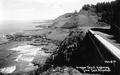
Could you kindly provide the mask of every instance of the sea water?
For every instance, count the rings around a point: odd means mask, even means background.
[[[29,55],[32,55],[34,56],[39,48],[36,48],[36,49],[30,46],[16,46],[19,45],[18,43],[14,42],[7,43],[3,44],[3,43],[9,41],[5,39],[4,40],[4,35],[7,34],[11,33],[20,32],[24,30],[29,30],[36,29],[35,26],[36,25],[38,25],[31,22],[33,21],[3,21],[1,22],[0,23],[0,72],[7,73],[11,73],[16,70],[16,65],[15,67],[16,62],[23,61],[31,62],[33,59],[33,57]],[[18,50],[17,52],[17,47],[18,48],[21,48],[19,49]],[[29,56],[26,56],[25,55],[26,52],[26,55],[27,55]],[[29,49],[30,48],[32,49]],[[32,51],[34,52],[31,52]]]

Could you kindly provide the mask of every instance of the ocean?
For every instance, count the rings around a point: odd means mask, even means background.
[[[12,71],[12,67],[14,70],[15,67],[14,66],[7,69],[4,67],[8,67],[13,65],[17,63],[14,61],[18,56],[19,52],[15,51],[8,50],[15,47],[17,47],[23,43],[21,42],[8,42],[6,43],[0,44],[0,72],[3,70],[4,71],[10,70],[11,69]],[[21,32],[25,30],[31,30],[39,28],[38,26],[37,28],[34,26],[40,25],[40,23],[33,23],[33,21],[3,21],[1,22],[0,23],[0,43],[6,41],[3,36],[5,34],[13,33],[17,32]],[[4,69],[1,69],[2,68]]]
[[[21,32],[25,30],[29,30],[36,29],[35,26],[40,24],[36,23],[38,24],[33,23],[33,21],[21,21],[11,20],[7,20],[5,21],[0,21],[0,44],[8,41],[4,38],[4,36],[3,35],[17,32]]]
[[[17,32],[29,29],[35,29],[35,24],[31,22],[33,21],[15,21],[11,20],[13,21],[4,21],[0,22],[0,34],[5,34],[15,32]]]

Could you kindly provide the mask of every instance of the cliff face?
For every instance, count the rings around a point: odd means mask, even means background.
[[[84,32],[80,31],[73,31],[69,34],[68,38],[67,36],[65,40],[63,40],[63,41],[58,48],[58,52],[57,50],[56,54],[53,55],[54,59],[54,62],[52,62],[56,65],[62,65],[60,66],[65,65],[69,65],[71,60],[71,56],[73,55],[76,50],[78,50],[81,44],[82,40],[84,36],[81,34]]]
[[[70,66],[75,66],[73,67],[77,66],[81,66],[85,65],[83,66],[92,65],[96,65],[100,63],[100,59],[101,60],[99,55],[97,51],[96,50],[88,37],[88,34],[84,33],[86,32],[82,30],[74,30],[76,31],[72,31],[68,37],[62,42],[58,48],[58,49],[54,55],[53,53],[53,62],[51,62],[55,65],[61,66],[65,65]],[[93,61],[98,61],[98,63],[96,62]]]

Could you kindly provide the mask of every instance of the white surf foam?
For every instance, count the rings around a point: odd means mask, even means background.
[[[19,62],[18,61],[22,56],[22,54],[18,55],[18,56],[15,60],[15,61]]]
[[[15,65],[13,66],[7,67],[0,69],[0,72],[4,73],[8,74],[6,73],[11,73],[15,71],[16,70],[16,66]]]
[[[10,49],[10,50],[19,51],[20,52],[20,56],[19,54],[18,57],[14,60],[18,62],[20,61],[24,61],[31,62],[33,60],[37,53],[43,46],[39,47],[34,46],[30,45],[26,45],[22,46],[19,46],[15,48]],[[41,54],[43,55],[42,51]]]

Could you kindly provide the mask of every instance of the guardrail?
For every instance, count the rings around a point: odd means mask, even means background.
[[[120,50],[116,47],[104,39],[99,35],[94,32],[95,31],[89,30],[88,29],[88,34],[91,39],[92,40],[93,40],[95,46],[97,46],[97,50],[99,53],[102,59],[102,63],[109,66],[111,70],[111,73],[115,75],[120,75]],[[106,61],[110,62],[112,63],[106,63]]]
[[[95,32],[91,30],[87,31],[92,35],[92,37],[96,38],[96,40],[100,42],[102,46],[103,45],[106,49],[107,50],[120,61],[120,49],[119,49],[104,39],[99,35],[97,34],[95,34]]]

